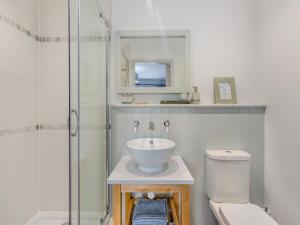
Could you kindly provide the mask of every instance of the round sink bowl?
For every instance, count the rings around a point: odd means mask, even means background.
[[[167,162],[176,145],[174,141],[168,139],[160,138],[141,138],[137,139],[134,139],[127,142],[127,146],[131,155],[136,163],[138,168],[139,169],[144,172],[151,173],[155,173],[163,171],[167,167]]]

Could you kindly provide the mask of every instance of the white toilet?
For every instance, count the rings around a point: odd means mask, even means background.
[[[263,209],[253,204],[249,203],[250,173],[250,165],[251,155],[245,151],[235,150],[206,150],[206,168],[207,190],[207,194],[210,200],[209,205],[220,225],[278,225]]]

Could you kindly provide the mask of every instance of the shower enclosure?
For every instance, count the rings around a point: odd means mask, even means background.
[[[103,15],[101,8],[97,0],[69,0],[69,32],[70,40],[69,44],[70,76],[70,156],[70,199],[69,212],[70,224],[75,225],[88,225],[101,224],[107,219],[108,213],[108,190],[106,182],[109,158],[108,153],[108,138],[107,123],[108,119],[107,88],[107,59],[109,39],[109,23]]]

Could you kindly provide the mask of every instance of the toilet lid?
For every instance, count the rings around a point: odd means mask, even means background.
[[[222,203],[219,210],[220,214],[226,225],[278,225],[273,219],[260,208],[257,206],[249,203],[245,204],[234,204]]]

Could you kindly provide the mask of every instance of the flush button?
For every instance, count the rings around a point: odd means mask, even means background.
[[[227,153],[231,153],[231,151],[227,150],[228,151],[224,151]]]

